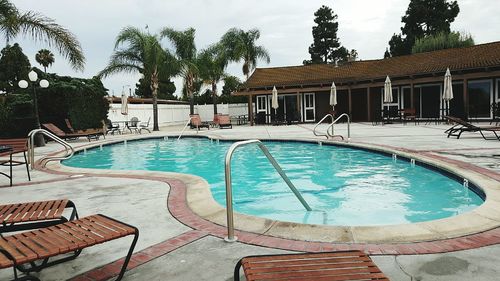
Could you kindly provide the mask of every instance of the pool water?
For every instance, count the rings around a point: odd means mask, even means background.
[[[469,211],[484,203],[480,197],[457,181],[439,172],[401,160],[394,160],[389,156],[351,148],[300,142],[263,142],[301,193],[314,211],[307,212],[256,145],[249,145],[236,151],[233,156],[232,165],[233,194],[234,208],[238,212],[277,220],[313,224],[342,225],[382,225],[411,223],[445,218]],[[89,150],[63,162],[68,166],[103,169],[164,171],[191,174],[202,177],[208,181],[214,198],[220,205],[225,206],[224,162],[225,154],[232,142],[218,142],[200,138],[186,138],[179,141],[175,140],[153,139],[116,144]]]

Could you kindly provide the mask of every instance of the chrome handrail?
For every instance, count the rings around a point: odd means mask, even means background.
[[[180,139],[187,127],[191,122],[191,121],[193,118],[194,117],[189,117],[189,118],[186,124],[180,134],[177,140],[181,140]]]
[[[327,114],[317,123],[313,129],[313,134],[316,136],[326,136],[324,137],[328,138],[328,135],[326,134],[320,134],[316,132],[316,128],[326,119],[329,117],[331,118],[331,120],[332,124],[334,120],[334,116],[331,114]],[[333,133],[333,126],[332,128],[332,135]]]
[[[74,155],[74,148],[68,143],[57,136],[46,130],[42,129],[33,129],[28,135],[28,159],[32,171],[34,168],[35,159],[34,156],[34,141],[35,135],[39,133],[48,137],[56,142],[60,144],[64,147],[66,152],[65,156],[47,156],[40,158],[40,162],[43,168],[50,161],[62,160],[66,160],[70,158]]]
[[[250,144],[257,144],[262,151],[273,166],[295,195],[305,208],[308,212],[312,210],[308,204],[290,180],[264,144],[259,140],[249,140],[245,141],[240,141],[235,143],[231,145],[226,154],[225,159],[225,174],[226,196],[227,222],[228,234],[224,241],[230,242],[234,242],[238,239],[234,235],[234,219],[233,214],[232,193],[231,170],[231,162],[232,156],[235,150],[239,147]]]
[[[342,114],[330,124],[326,131],[328,136],[328,137],[332,138],[338,136],[339,136],[343,139],[344,139],[343,136],[339,135],[334,135],[334,125],[343,117],[347,117],[348,139],[347,139],[349,142],[350,138],[350,116],[346,113],[344,113]],[[331,128],[332,133],[330,135],[329,129]]]

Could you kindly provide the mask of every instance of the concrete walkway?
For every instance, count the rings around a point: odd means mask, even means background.
[[[26,171],[21,167],[15,167],[14,172],[14,187],[7,187],[8,180],[2,177],[0,183],[0,204],[15,202],[60,198],[69,198],[75,202],[81,216],[102,213],[122,220],[138,227],[141,231],[136,253],[141,252],[131,263],[123,280],[232,280],[232,272],[237,260],[246,255],[280,253],[286,251],[249,245],[237,242],[229,244],[220,239],[198,230],[194,231],[176,220],[167,210],[167,197],[170,189],[169,185],[162,181],[121,177],[96,177],[87,175],[79,176],[52,173],[36,170],[32,172],[32,182],[27,182]],[[448,139],[442,132],[449,126],[443,125],[399,125],[371,126],[371,124],[359,123],[351,125],[351,141],[396,147],[421,153],[427,153],[473,164],[486,169],[500,178],[500,141],[484,141],[479,134],[464,134],[461,139]],[[495,245],[466,251],[427,255],[415,255],[395,256],[391,255],[373,256],[374,262],[393,280],[497,280],[499,276],[500,246]],[[107,280],[106,268],[95,270],[124,256],[130,240],[125,238],[86,249],[78,259],[44,270],[38,276],[43,280],[66,280],[77,277],[73,280]],[[312,134],[313,125],[294,125],[290,126],[234,126],[232,130],[213,129],[192,134],[217,136],[223,138],[282,138],[323,139]],[[181,127],[167,127],[148,136],[178,135]],[[45,147],[36,149],[37,157],[59,150],[59,145],[51,143]],[[99,142],[105,142],[138,137],[130,134],[121,136],[110,136]],[[0,271],[0,280],[9,280],[12,276],[12,270],[4,269]],[[340,124],[336,129],[336,134],[346,135],[346,124]],[[73,141],[74,146],[87,145],[88,141]],[[319,126],[324,132],[325,126]]]

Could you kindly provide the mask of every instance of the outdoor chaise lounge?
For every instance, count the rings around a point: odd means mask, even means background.
[[[198,130],[201,128],[206,127],[204,128],[210,129],[210,125],[208,123],[204,122],[202,122],[200,116],[197,114],[192,114],[191,116],[190,114],[191,122],[191,128],[195,128]]]
[[[234,273],[234,281],[240,281],[240,267],[243,267],[244,273],[247,281],[266,280],[292,280],[296,281],[317,280],[334,280],[338,281],[349,280],[389,280],[373,262],[369,256],[360,251],[340,251],[336,252],[293,254],[253,256],[244,257],[237,263]]]
[[[218,118],[218,124],[219,128],[231,128],[232,130],[232,123],[231,123],[229,115],[219,115]]]
[[[0,269],[13,267],[14,273],[14,280],[31,280],[38,281],[39,279],[33,276],[28,275],[21,277],[18,274],[18,270],[26,273],[37,272],[49,266],[55,265],[76,258],[84,248],[131,235],[134,235],[134,237],[118,276],[115,280],[121,280],[124,274],[138,238],[139,232],[137,228],[100,214],[97,214],[56,225],[31,231],[16,234],[8,236],[0,236]]]
[[[67,133],[62,130],[53,124],[51,123],[45,123],[41,125],[46,128],[46,129],[60,138],[65,139],[76,139],[80,137],[86,137],[89,141],[92,139],[98,140],[100,135],[104,136],[104,132],[100,130],[95,130],[97,129],[83,131],[75,133]]]
[[[477,126],[456,117],[446,116],[447,119],[456,124],[451,127],[445,131],[448,138],[451,136],[456,136],[458,140],[463,132],[479,132],[485,140],[494,138],[487,138],[484,134],[484,132],[492,132],[495,136],[495,140],[500,140],[500,135],[496,132],[500,132],[500,127],[496,126],[487,126],[489,127],[481,126]]]
[[[78,215],[75,204],[72,201],[65,199],[59,200],[39,201],[33,202],[19,203],[0,205],[0,234],[10,232],[46,227],[66,222],[69,220],[78,219]],[[71,209],[71,213],[67,219],[63,214],[66,209]]]
[[[23,138],[18,139],[0,139],[0,159],[0,166],[5,166],[9,167],[9,172],[8,174],[4,172],[0,172],[0,174],[6,176],[10,181],[10,186],[12,186],[13,180],[13,175],[12,170],[13,166],[26,165],[26,169],[28,176],[28,180],[31,181],[29,170],[26,154],[27,150],[27,139]],[[18,153],[23,153],[24,161],[16,160],[13,159],[13,155]],[[6,159],[3,158],[6,157]]]

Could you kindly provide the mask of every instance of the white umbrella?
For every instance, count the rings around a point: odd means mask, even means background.
[[[393,101],[392,90],[392,86],[391,81],[388,75],[385,81],[384,88],[384,103],[392,103]]]
[[[330,106],[331,104],[333,111],[334,109],[334,108],[337,103],[337,94],[336,87],[334,82],[333,81],[331,86],[330,93]]]
[[[278,99],[278,93],[276,88],[274,85],[272,92],[272,105],[271,103],[272,108],[276,110],[279,106]]]
[[[454,98],[453,97],[452,79],[451,74],[449,68],[447,68],[447,69],[444,80],[443,99],[445,101],[446,105],[446,112],[444,113],[448,114],[449,105],[449,101]]]
[[[121,101],[121,114],[123,115],[127,115],[128,113],[128,97],[124,94],[126,93],[122,92]]]

